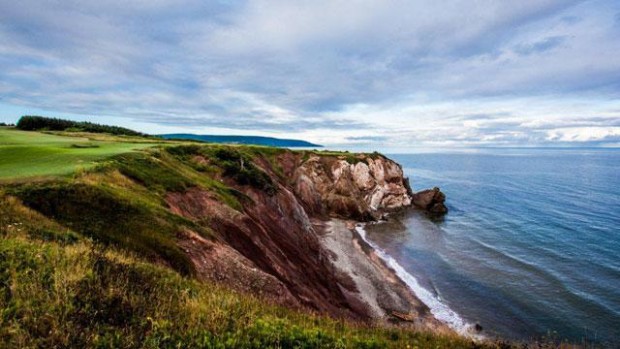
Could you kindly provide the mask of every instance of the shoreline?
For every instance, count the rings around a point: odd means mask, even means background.
[[[365,227],[367,223],[357,223],[355,229],[360,236],[374,251],[381,259],[386,266],[404,283],[417,299],[428,307],[433,317],[459,334],[476,339],[485,339],[483,335],[475,331],[475,325],[467,322],[457,313],[439,299],[428,290],[420,285],[416,277],[404,269],[402,265],[386,252],[373,242],[367,238]],[[370,223],[373,224],[379,224],[382,222]]]
[[[320,242],[330,254],[329,258],[340,277],[341,288],[354,303],[363,305],[365,312],[374,321],[385,323],[393,323],[421,330],[429,330],[434,332],[453,333],[458,333],[447,324],[441,321],[433,314],[431,309],[423,302],[381,255],[380,251],[361,235],[358,229],[360,222],[332,218],[327,221],[317,221],[313,222],[319,233]],[[392,315],[392,311],[411,316],[411,321],[402,321]]]
[[[350,276],[356,287],[357,292],[349,295],[357,298],[359,302],[367,304],[373,319],[385,322],[395,322],[409,325],[417,329],[445,332],[453,332],[477,340],[484,340],[485,336],[475,331],[474,324],[467,323],[460,315],[438,299],[429,291],[420,285],[415,277],[405,270],[396,260],[367,238],[365,228],[367,223],[333,218],[322,223],[319,236],[322,244],[332,255],[330,260],[341,273]],[[415,315],[415,320],[411,322],[398,321],[391,313],[393,311],[406,314]]]

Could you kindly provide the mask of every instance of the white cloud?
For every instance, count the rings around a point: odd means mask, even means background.
[[[598,142],[607,140],[614,141],[618,141],[620,138],[620,127],[575,127],[573,128],[565,128],[555,129],[547,131],[547,139],[551,141],[572,142]]]

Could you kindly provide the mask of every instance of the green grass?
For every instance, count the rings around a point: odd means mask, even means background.
[[[28,179],[39,177],[61,176],[69,174],[79,169],[92,167],[98,161],[114,155],[145,148],[154,145],[147,143],[135,143],[111,141],[93,141],[84,137],[61,136],[36,132],[17,131],[11,128],[0,127],[0,181],[10,181]]]

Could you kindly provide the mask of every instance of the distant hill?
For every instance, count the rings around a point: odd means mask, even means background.
[[[215,143],[226,143],[247,144],[268,146],[281,147],[323,147],[320,145],[301,140],[291,139],[282,139],[269,137],[253,136],[218,135],[208,135],[186,134],[164,134],[159,136],[166,139],[187,139]]]

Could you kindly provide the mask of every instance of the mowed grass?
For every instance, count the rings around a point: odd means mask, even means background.
[[[153,143],[137,143],[93,140],[83,137],[60,136],[38,132],[21,131],[10,128],[0,127],[0,181],[9,181],[70,174],[78,169],[91,167],[98,161],[117,154],[129,152],[153,146]]]

